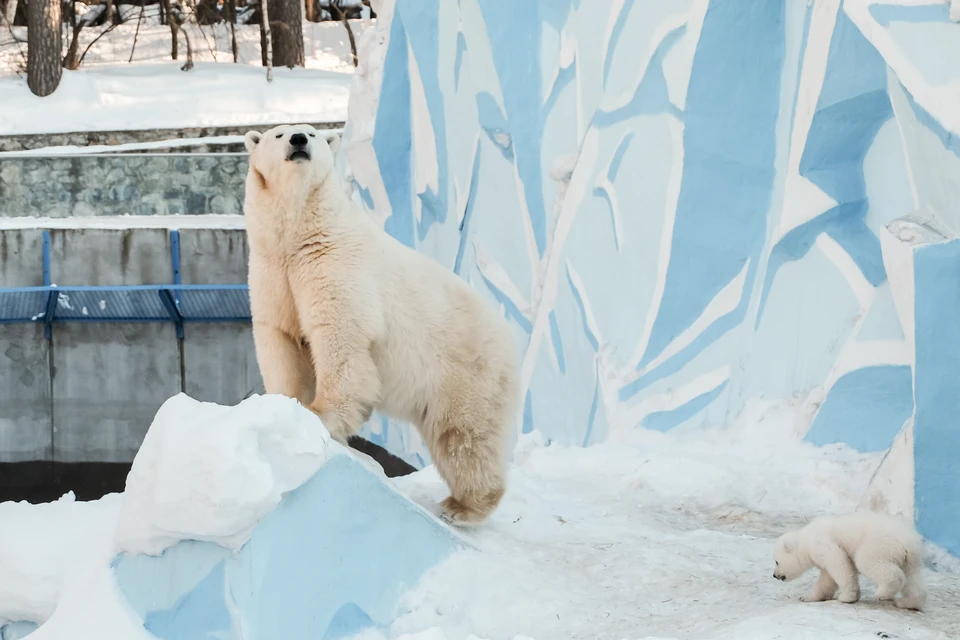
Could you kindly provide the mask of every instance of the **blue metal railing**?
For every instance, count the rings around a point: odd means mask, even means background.
[[[251,318],[248,288],[246,284],[185,285],[180,282],[179,232],[175,230],[171,232],[171,254],[173,269],[173,283],[157,285],[118,285],[58,286],[50,282],[50,267],[49,231],[43,231],[43,286],[10,288],[0,288],[0,324],[29,323],[44,323],[46,338],[50,338],[53,324],[69,322],[171,322],[175,325],[178,338],[183,338],[184,323],[215,322],[249,322]]]

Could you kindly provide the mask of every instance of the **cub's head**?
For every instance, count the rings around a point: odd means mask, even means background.
[[[252,131],[245,134],[245,145],[250,155],[247,181],[248,187],[273,191],[278,196],[317,184],[327,177],[334,167],[334,154],[339,145],[340,139],[336,133],[318,131],[308,124],[277,126],[263,133]]]
[[[776,542],[774,550],[774,556],[775,564],[773,576],[782,581],[790,581],[799,577],[812,566],[809,557],[801,548],[799,537],[796,532],[789,532],[780,537]]]

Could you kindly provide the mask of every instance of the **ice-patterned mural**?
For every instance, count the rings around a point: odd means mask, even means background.
[[[960,330],[953,321],[960,306],[960,27],[951,20],[951,3],[934,0],[869,1],[571,0],[397,0],[383,3],[377,27],[367,37],[351,103],[343,162],[349,188],[389,233],[443,262],[496,302],[512,322],[522,348],[522,378],[526,401],[518,432],[536,429],[555,441],[587,446],[639,427],[666,430],[726,424],[751,400],[795,403],[799,434],[816,445],[844,443],[864,451],[891,451],[877,476],[876,500],[887,510],[916,513],[921,529],[931,540],[960,553],[960,464],[960,383]],[[376,418],[367,434],[422,464],[427,455],[411,431]]]

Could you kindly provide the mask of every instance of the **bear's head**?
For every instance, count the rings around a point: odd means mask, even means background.
[[[292,195],[321,182],[334,170],[334,154],[339,146],[340,138],[336,133],[319,131],[306,124],[277,126],[263,133],[251,131],[244,135],[245,146],[250,154],[247,186],[269,191],[279,197]]]
[[[776,542],[774,550],[775,566],[773,576],[777,579],[783,581],[790,581],[796,579],[813,566],[808,555],[801,547],[800,540],[796,532],[789,532],[780,537]]]

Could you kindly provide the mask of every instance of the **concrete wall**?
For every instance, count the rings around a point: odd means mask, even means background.
[[[52,454],[53,432],[49,351],[41,325],[0,324],[0,462],[14,462],[49,459]],[[0,230],[0,287],[18,287],[39,286],[43,284],[42,258],[42,232],[38,230]]]
[[[262,385],[254,349],[251,328],[248,323],[190,323],[185,328],[183,360],[184,368],[185,392],[198,400],[233,405],[252,391],[263,393]],[[183,284],[212,284],[245,283],[247,279],[247,245],[245,233],[219,230],[182,230],[180,234],[181,276]]]
[[[54,456],[56,460],[70,462],[120,462],[132,459],[156,411],[165,400],[180,390],[179,348],[173,324],[95,324],[65,323],[55,326],[52,339],[53,369]],[[55,230],[51,232],[51,279],[57,285],[117,285],[170,283],[173,271],[168,231],[159,229],[132,230]]]
[[[734,3],[725,0],[532,2],[397,0],[386,4],[366,44],[375,48],[364,75],[355,78],[341,163],[357,197],[390,234],[442,261],[502,308],[522,344],[525,406],[517,432],[538,429],[555,441],[586,446],[639,427],[663,431],[729,424],[750,404],[782,404],[795,413],[799,434],[815,445],[842,443],[867,451],[886,451],[897,437],[913,450],[887,459],[890,464],[910,464],[910,474],[887,468],[881,476],[912,484],[914,462],[917,484],[882,501],[890,511],[916,513],[923,534],[960,554],[960,520],[956,519],[960,428],[954,419],[958,385],[946,384],[955,354],[954,315],[956,252],[951,248],[898,250],[915,241],[907,217],[915,214],[951,244],[960,236],[960,67],[944,61],[960,59],[960,26],[949,21],[949,4],[873,3],[869,0]],[[369,434],[381,443],[425,458],[421,444],[404,426],[374,421]]]
[[[45,339],[42,324],[0,324],[0,457],[0,462],[51,460],[66,462],[131,462],[160,404],[183,389],[198,399],[234,405],[260,383],[249,324],[187,324],[182,345],[171,323],[54,323],[51,341]],[[51,229],[51,282],[60,285],[93,285],[160,284],[173,282],[169,230]],[[246,283],[246,236],[243,230],[210,229],[181,231],[182,282],[187,283]],[[42,230],[0,230],[0,287],[42,286]],[[65,299],[60,305],[93,304],[97,302]]]

